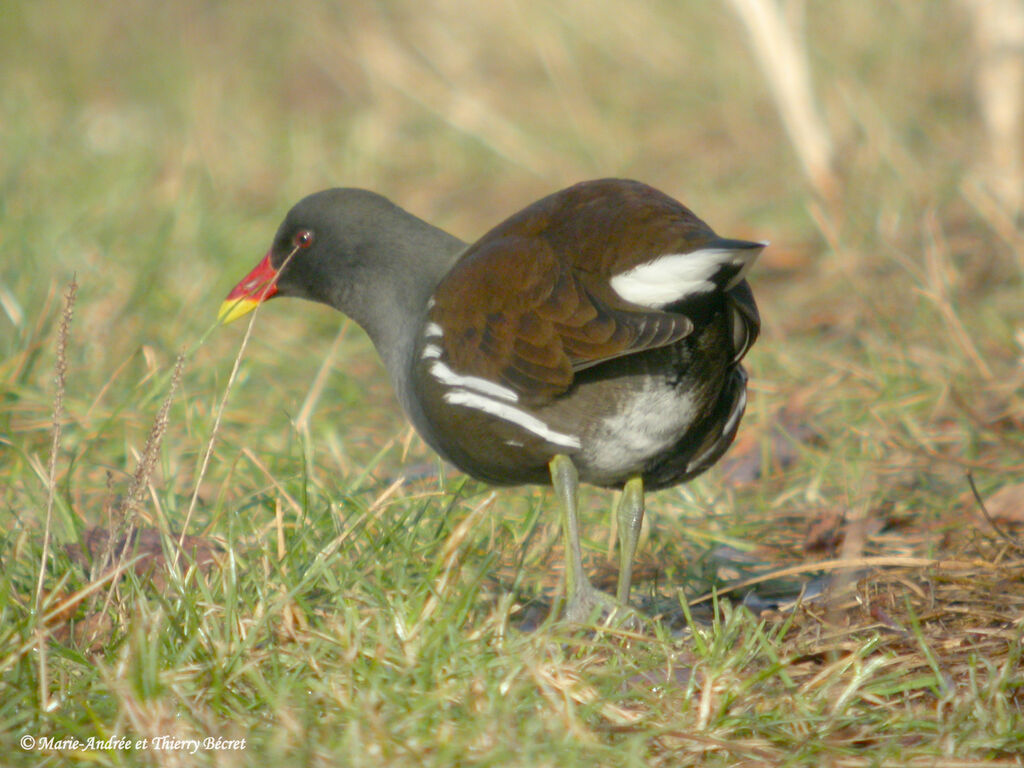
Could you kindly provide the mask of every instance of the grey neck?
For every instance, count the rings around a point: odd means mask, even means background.
[[[428,302],[436,287],[466,247],[466,243],[402,210],[402,215],[397,222],[392,220],[387,230],[381,230],[372,246],[374,271],[378,273],[356,283],[361,286],[359,295],[345,296],[344,311],[363,327],[371,339],[388,372],[398,400],[415,426],[423,432],[423,415],[411,392],[411,374],[414,350],[418,334],[424,325]]]

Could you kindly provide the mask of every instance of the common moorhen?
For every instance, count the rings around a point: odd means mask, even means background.
[[[561,501],[567,556],[567,619],[583,622],[598,608],[613,611],[628,604],[632,562],[644,512],[643,492],[684,482],[712,466],[732,443],[746,404],[746,374],[740,362],[759,332],[759,314],[745,274],[767,243],[721,238],[687,208],[659,190],[633,180],[605,179],[579,183],[528,205],[469,246],[371,191],[348,188],[325,190],[306,197],[289,211],[264,259],[228,294],[219,314],[224,323],[240,317],[271,296],[293,296],[325,303],[349,315],[368,333],[386,367],[399,400],[420,435],[440,455],[470,475],[495,484],[551,483]],[[616,600],[592,588],[582,568],[576,500],[578,481],[624,489],[618,510],[620,569]]]

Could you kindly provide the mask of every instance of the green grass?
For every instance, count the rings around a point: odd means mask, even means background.
[[[985,520],[965,478],[970,469],[985,500],[1024,476],[1023,256],[976,195],[984,137],[973,99],[972,48],[956,3],[807,5],[810,57],[823,110],[839,148],[840,200],[820,203],[805,182],[739,25],[725,4],[654,2],[631,8],[578,2],[501,4],[315,3],[279,5],[3,3],[0,7],[0,553],[0,761],[16,765],[790,765],[1020,765],[1024,760],[1024,549],[1019,502]],[[212,329],[220,298],[263,254],[284,211],[303,194],[330,185],[369,186],[466,239],[538,197],[580,179],[610,175],[637,177],[682,199],[724,235],[773,241],[751,276],[765,328],[750,356],[751,402],[734,455],[761,460],[765,475],[742,483],[720,468],[689,485],[650,496],[635,597],[663,617],[641,632],[571,630],[544,617],[560,586],[561,552],[554,503],[545,489],[491,489],[443,467],[403,421],[371,346],[359,329],[324,307],[277,301],[262,309],[227,400],[207,472],[199,473],[245,328]],[[791,569],[755,589],[790,599],[819,584],[816,562],[841,558],[878,557],[822,598],[755,613],[728,601],[737,582]],[[23,750],[19,738],[105,739],[245,739],[245,750]],[[80,556],[87,534],[148,530],[156,568],[123,560],[119,579]],[[588,489],[583,496],[588,567],[600,581],[614,574],[609,493]],[[53,384],[64,288],[78,281],[63,389]],[[64,398],[54,485],[48,478],[56,391]],[[847,522],[847,537],[810,546],[830,518]],[[187,523],[188,545],[177,569],[163,561]],[[167,402],[166,428],[145,460],[147,438]],[[175,358],[185,351],[184,369],[170,401]],[[723,596],[686,606],[716,587]]]

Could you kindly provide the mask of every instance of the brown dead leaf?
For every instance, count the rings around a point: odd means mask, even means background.
[[[1011,525],[1024,525],[1024,483],[1016,483],[1003,486],[985,500],[985,507],[990,515],[995,521]]]
[[[148,578],[156,589],[162,591],[166,586],[166,561],[160,531],[150,528],[134,530],[120,535],[111,542],[111,531],[102,527],[91,527],[83,533],[81,545],[76,544],[66,547],[67,555],[89,572],[96,566],[99,573],[93,574],[94,578],[101,579],[115,571],[119,562],[141,556],[131,568],[141,580]],[[47,622],[55,640],[62,643],[73,639],[77,645],[86,647],[92,651],[99,650],[108,640],[113,629],[113,623],[108,605],[79,615],[79,610],[88,592],[83,590],[82,597],[64,607]],[[185,536],[182,545],[181,566],[186,569],[194,565],[202,572],[208,572],[221,550],[218,545],[199,536]],[[69,594],[52,595],[51,604],[60,605],[69,599]]]
[[[810,521],[805,539],[803,543],[803,550],[806,552],[835,553],[841,545],[841,531],[845,517],[845,513],[835,508],[822,510],[818,517]]]
[[[137,529],[121,535],[111,543],[111,531],[99,526],[87,529],[82,536],[82,545],[69,545],[66,550],[70,558],[88,570],[95,563],[101,563],[104,569],[99,578],[107,574],[123,558],[127,560],[142,555],[132,568],[139,577],[148,577],[159,591],[166,587],[166,560],[160,532],[152,528]],[[200,536],[185,536],[182,542],[182,566],[187,569],[192,563],[203,572],[207,572],[215,561],[220,549],[218,545]],[[175,533],[172,537],[177,542],[178,537]]]

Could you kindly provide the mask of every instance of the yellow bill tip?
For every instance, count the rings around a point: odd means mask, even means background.
[[[260,302],[254,299],[243,297],[228,299],[222,303],[218,312],[218,319],[222,325],[228,324],[246,315],[255,309]]]

